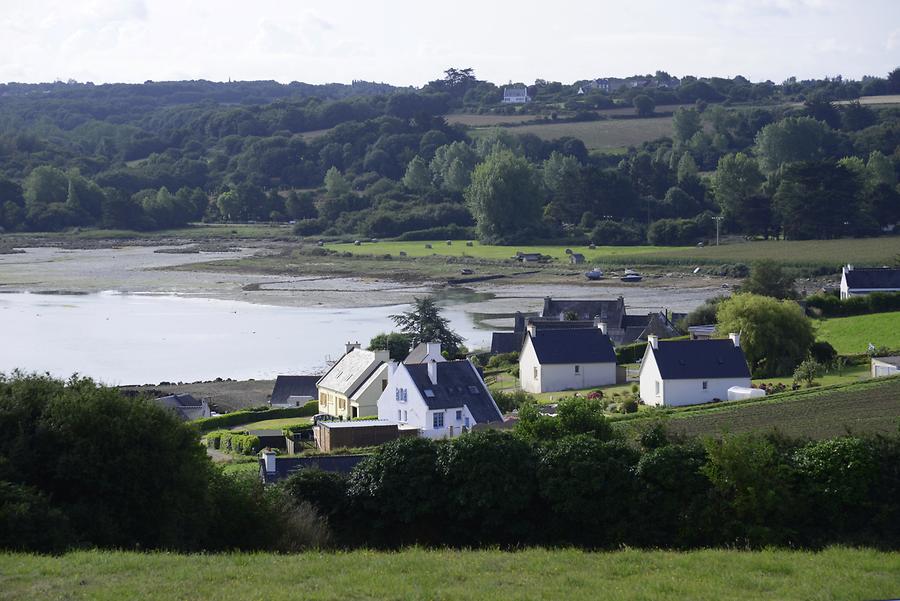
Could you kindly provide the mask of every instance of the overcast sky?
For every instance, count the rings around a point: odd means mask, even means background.
[[[741,74],[755,81],[840,75],[856,79],[867,74],[883,75],[900,64],[900,0],[590,0],[520,1],[456,0],[441,3],[425,0],[0,0],[0,81],[34,82],[72,79],[97,83],[187,79],[267,79],[316,83],[366,80],[418,86],[438,77],[446,67],[473,67],[480,78],[503,84],[510,80],[531,83],[537,78],[566,82],[607,75],[620,76],[664,70],[674,75],[731,76]]]

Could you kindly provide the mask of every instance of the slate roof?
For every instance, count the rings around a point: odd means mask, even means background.
[[[432,384],[428,374],[428,364],[406,365],[405,367],[429,409],[450,409],[466,406],[477,423],[502,421],[502,416],[486,389],[482,379],[468,360],[436,362],[437,372],[437,384]],[[432,391],[432,396],[427,395],[426,390]]]
[[[403,362],[408,364],[421,363],[426,358],[428,350],[427,343],[422,342],[415,346],[409,353]]]
[[[318,381],[317,386],[333,391],[348,397],[352,395],[363,381],[380,365],[381,361],[376,361],[375,352],[354,348],[351,352],[347,353],[330,368],[328,372]]]
[[[318,393],[316,384],[322,375],[304,375],[300,376],[278,375],[270,399],[271,404],[284,404],[288,402],[288,398],[292,396],[308,396],[314,398],[318,398]]]
[[[166,409],[173,411],[181,419],[187,421],[193,420],[205,416],[204,401],[196,399],[192,394],[178,394],[176,393],[155,399],[156,404]]]
[[[743,350],[735,346],[730,339],[659,341],[658,348],[652,350],[662,378],[670,379],[750,378],[750,373]]]
[[[854,268],[845,272],[846,281],[849,289],[900,289],[900,268]]]
[[[491,354],[501,354],[513,352],[519,352],[521,349],[521,344],[523,340],[523,336],[521,332],[492,332],[491,349]]]
[[[620,298],[613,300],[587,300],[565,299],[554,300],[548,296],[544,301],[541,317],[563,319],[568,312],[575,312],[577,320],[592,320],[597,317],[609,324],[611,328],[623,327],[623,320],[625,313],[624,299]]]
[[[599,328],[592,327],[577,329],[540,329],[536,336],[528,334],[534,348],[540,364],[557,364],[616,363],[616,358],[612,343],[609,337],[601,332]]]
[[[261,480],[266,483],[272,483],[287,477],[298,470],[307,468],[316,469],[328,472],[342,473],[346,474],[351,472],[362,460],[366,459],[370,455],[323,455],[308,457],[276,457],[275,464],[276,471],[271,474],[265,472],[265,465],[263,457],[259,459]]]

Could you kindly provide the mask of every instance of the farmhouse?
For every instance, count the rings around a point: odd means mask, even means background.
[[[621,345],[644,339],[651,333],[663,338],[680,335],[678,330],[663,312],[657,312],[640,315],[628,315],[623,297],[619,296],[616,300],[594,300],[560,299],[556,300],[545,296],[540,318],[529,318],[528,324],[554,321],[558,322],[569,321],[576,322],[581,328],[592,327],[602,323],[606,323],[606,332],[614,344]]]
[[[526,87],[507,87],[509,88],[504,88],[503,103],[526,103],[531,101],[531,97],[528,95]]]
[[[584,328],[547,329],[530,327],[524,341],[520,355],[519,368],[521,386],[526,392],[537,393],[604,386],[616,383],[616,356],[611,342],[605,331],[605,323],[598,327]]]
[[[503,421],[503,417],[476,368],[467,360],[443,361],[431,361],[425,364],[390,364],[388,368],[388,384],[378,401],[378,419],[399,424],[401,429],[417,429],[421,435],[430,438],[443,438],[452,437],[469,430],[476,425]]]
[[[840,288],[841,299],[846,299],[852,296],[864,295],[874,292],[900,292],[900,268],[881,267],[877,268],[857,268],[849,264],[842,268],[842,276]]]
[[[286,375],[278,375],[269,402],[272,408],[300,407],[313,399],[318,398],[317,383],[321,375],[304,375],[300,376]]]
[[[185,421],[190,421],[211,416],[211,411],[208,403],[204,400],[199,400],[190,394],[172,394],[155,399],[155,403],[159,406],[172,411],[181,419]]]
[[[879,377],[892,376],[900,374],[900,356],[890,356],[888,357],[877,357],[871,359],[871,376],[874,378]]]
[[[732,332],[727,339],[661,341],[657,336],[651,335],[642,361],[639,375],[641,400],[647,405],[681,406],[705,403],[728,399],[729,387],[751,388],[750,373],[743,351],[740,346],[740,335]]]
[[[319,412],[343,419],[375,415],[377,411],[377,401],[387,383],[387,364],[389,356],[388,350],[371,351],[361,350],[359,343],[347,343],[346,352],[325,374],[317,383]]]

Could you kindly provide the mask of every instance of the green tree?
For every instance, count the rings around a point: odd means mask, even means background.
[[[402,181],[405,187],[415,192],[423,192],[431,188],[431,174],[427,162],[417,154],[409,163]]]
[[[825,371],[824,366],[811,357],[801,362],[796,368],[793,373],[793,381],[796,383],[805,382],[807,387],[811,387],[815,379],[822,376]]]
[[[751,267],[750,276],[741,284],[741,291],[758,295],[771,297],[779,299],[794,299],[797,295],[794,285],[794,278],[786,272],[776,261],[767,259],[755,262]]]
[[[315,219],[318,215],[314,202],[312,194],[308,192],[300,194],[292,190],[285,201],[285,209],[288,215],[293,219]]]
[[[688,108],[680,107],[674,112],[673,119],[673,127],[674,139],[677,144],[685,144],[698,132],[702,129],[702,125],[700,112],[693,108]]]
[[[50,166],[40,166],[32,170],[23,182],[23,195],[28,209],[39,206],[54,203],[65,203],[68,195],[69,179],[61,170]]]
[[[643,93],[634,97],[632,103],[636,110],[637,115],[644,117],[654,115],[655,103],[653,99]]]
[[[798,364],[806,357],[814,340],[813,325],[796,302],[789,300],[783,300],[747,293],[740,293],[722,302],[717,310],[717,331],[721,336],[734,332],[741,333],[741,345],[752,373],[758,377],[789,376]]]
[[[820,239],[835,238],[858,233],[867,233],[865,218],[870,216],[860,210],[861,191],[862,185],[854,173],[839,164],[825,161],[787,165],[782,171],[779,185],[773,199],[773,212],[785,236],[794,239]]]
[[[451,357],[455,357],[459,352],[463,339],[449,328],[449,321],[440,314],[440,309],[432,297],[415,297],[412,309],[402,313],[389,316],[404,335],[408,336],[410,346],[414,346],[424,342],[440,342],[442,351],[446,353]]]
[[[436,149],[434,156],[429,165],[433,178],[443,189],[454,192],[462,192],[469,184],[472,172],[478,162],[478,154],[465,142],[460,141],[445,145]]]
[[[410,335],[402,333],[393,332],[389,333],[380,333],[373,337],[369,343],[368,350],[372,351],[377,350],[388,350],[391,359],[400,362],[404,360],[409,354],[411,347],[411,339]]]
[[[822,158],[825,154],[825,149],[831,137],[831,131],[825,123],[809,117],[789,117],[777,122],[765,126],[757,133],[755,151],[763,171],[769,173],[774,172],[786,163],[805,161],[814,161]]]
[[[870,185],[874,187],[882,184],[893,187],[897,185],[897,176],[892,162],[884,154],[875,149],[869,156],[866,165],[866,169],[867,179]]]
[[[740,229],[749,233],[764,233],[768,228],[769,219],[759,219],[752,208],[757,204],[754,200],[760,193],[765,178],[760,171],[757,162],[743,153],[725,155],[719,160],[713,182],[716,197],[725,217],[737,224]]]
[[[698,178],[698,167],[693,157],[689,151],[682,154],[677,165],[677,180],[679,184],[694,180]]]
[[[535,228],[541,217],[541,194],[534,167],[525,159],[514,155],[508,151],[501,151],[487,157],[474,171],[470,186],[466,189],[465,196],[470,210],[475,218],[480,240],[484,242],[507,243],[522,239]]]
[[[239,221],[242,217],[244,208],[239,195],[233,190],[229,190],[219,195],[216,200],[217,205],[220,213],[226,221]]]
[[[336,167],[332,167],[327,170],[324,179],[324,184],[326,189],[326,193],[331,197],[336,197],[341,196],[350,191],[350,184]]]

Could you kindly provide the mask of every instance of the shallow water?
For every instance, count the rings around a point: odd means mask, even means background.
[[[132,384],[208,380],[216,378],[268,379],[280,374],[320,373],[329,359],[341,356],[346,341],[359,341],[365,346],[373,335],[391,330],[393,323],[388,316],[408,309],[408,305],[353,308],[285,307],[235,301],[167,295],[104,292],[78,295],[20,293],[0,294],[0,372],[9,372],[16,368],[67,377],[76,372],[112,384]],[[476,327],[470,315],[450,305],[443,311],[455,331],[464,337],[469,348],[488,346],[491,332]]]

